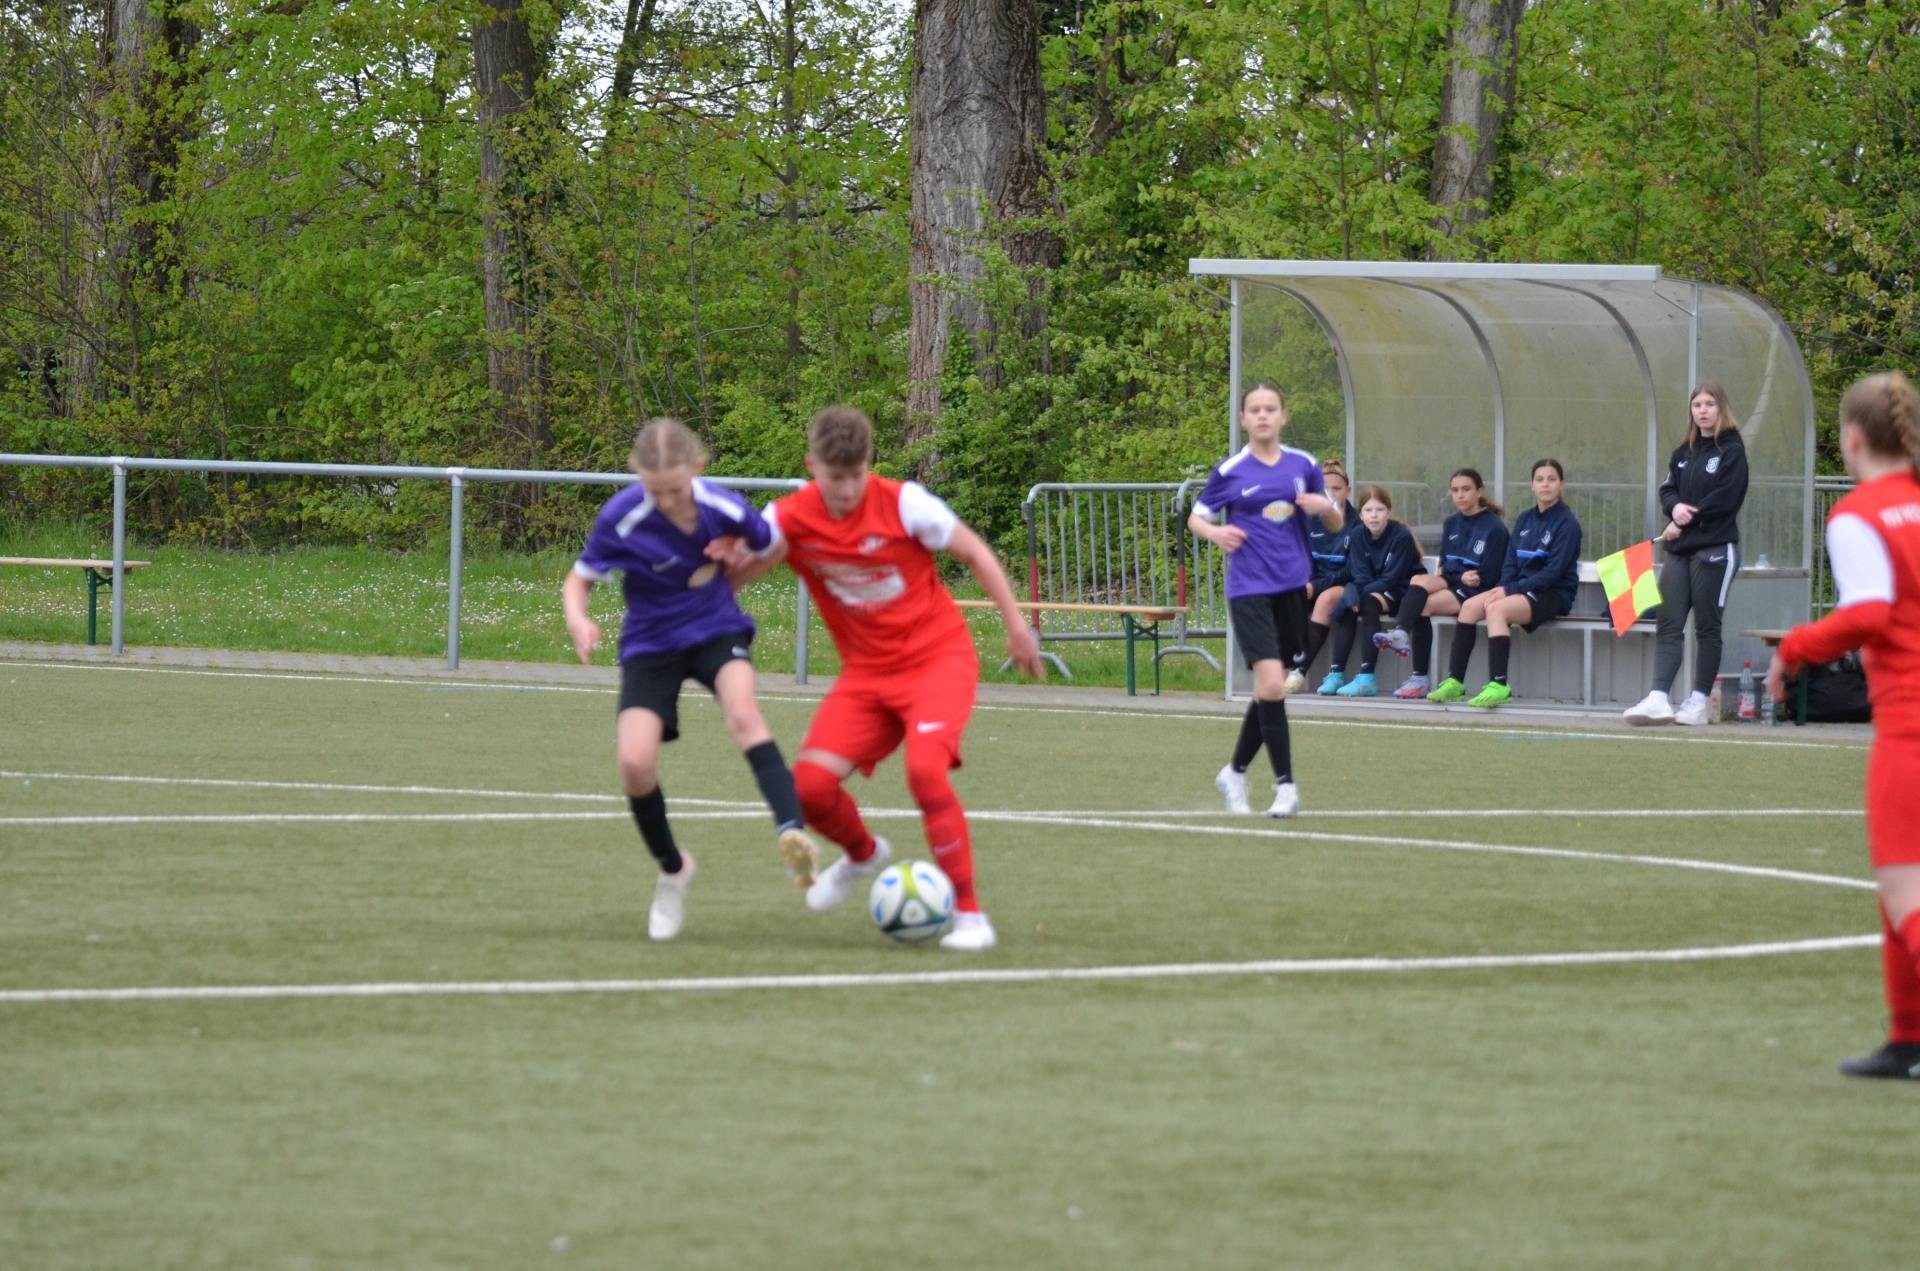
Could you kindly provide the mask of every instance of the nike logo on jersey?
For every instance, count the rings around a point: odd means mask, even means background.
[[[1260,484],[1255,484],[1241,489],[1241,497],[1249,497],[1258,491],[1262,488]]]
[[[887,539],[879,535],[869,535],[862,539],[858,547],[859,552],[864,555],[874,554],[885,549],[887,545]]]
[[[940,731],[946,727],[944,721],[921,721],[916,724],[916,731],[921,734],[928,734]]]
[[[671,568],[678,563],[677,557],[670,557],[665,560],[651,565],[650,567],[653,572],[663,572]]]

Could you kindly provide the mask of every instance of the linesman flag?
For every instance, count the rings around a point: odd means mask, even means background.
[[[1617,636],[1624,636],[1641,614],[1658,607],[1661,598],[1653,555],[1654,543],[1650,539],[1598,560],[1595,566],[1609,602],[1609,611]]]

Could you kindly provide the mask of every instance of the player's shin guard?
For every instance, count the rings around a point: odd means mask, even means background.
[[[863,823],[854,801],[834,774],[817,764],[801,761],[793,767],[793,778],[806,823],[843,848],[850,860],[866,861],[874,852],[874,839]]]
[[[629,797],[630,809],[645,844],[663,872],[669,874],[679,874],[683,865],[683,859],[674,840],[668,820],[666,804],[662,790],[658,786],[645,796]]]
[[[921,811],[927,840],[936,864],[946,873],[954,886],[956,910],[979,912],[974,886],[969,827],[965,814],[948,778],[950,758],[943,747],[909,747],[906,765],[908,786]]]
[[[1883,942],[1882,946],[1883,978],[1890,1015],[1889,1041],[1897,1043],[1920,1043],[1920,943],[1920,911],[1910,914],[1898,930],[1894,929],[1883,912]]]
[[[1257,712],[1260,731],[1267,747],[1269,759],[1277,782],[1287,782],[1292,780],[1291,768],[1290,735],[1284,700],[1256,700],[1253,705]]]
[[[1231,761],[1233,771],[1244,773],[1257,754],[1263,741],[1263,732],[1257,703],[1249,703]]]
[[[793,774],[785,763],[776,741],[769,740],[745,752],[745,756],[780,831],[802,828],[805,821]]]

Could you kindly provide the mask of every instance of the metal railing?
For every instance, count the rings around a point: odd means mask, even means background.
[[[1825,526],[1835,504],[1854,488],[1854,480],[1846,477],[1815,477],[1814,498],[1811,603],[1814,617],[1820,617],[1832,609],[1837,598],[1834,594],[1834,584],[1825,545]]]
[[[1117,483],[1043,483],[1032,486],[1022,507],[1028,538],[1028,589],[1031,602],[1164,606],[1177,609],[1173,644],[1157,651],[1156,659],[1179,654],[1199,656],[1217,671],[1222,667],[1211,651],[1190,643],[1191,639],[1225,637],[1224,569],[1217,548],[1196,543],[1186,525],[1192,490],[1204,485],[1203,479],[1183,482]],[[1033,625],[1042,641],[1090,641],[1127,639],[1121,614],[1076,612],[1036,614]]]
[[[369,479],[447,481],[451,488],[447,662],[450,669],[458,669],[460,657],[464,508],[464,489],[467,483],[627,486],[639,481],[634,474],[474,468],[297,463],[15,454],[0,454],[0,467],[108,470],[113,474],[111,649],[115,656],[123,652],[126,542],[127,472],[155,471]],[[809,602],[804,579],[798,587],[796,642],[796,680],[807,683]],[[703,479],[736,490],[790,492],[806,485],[798,479],[715,477]]]

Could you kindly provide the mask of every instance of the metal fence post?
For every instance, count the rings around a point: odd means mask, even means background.
[[[797,604],[796,651],[796,684],[805,686],[808,682],[809,664],[808,642],[810,619],[810,608],[808,590],[805,580],[796,574],[798,596]]]
[[[447,658],[449,669],[458,669],[460,662],[460,646],[463,546],[463,503],[464,481],[460,469],[449,469],[451,499],[449,577],[449,600]]]
[[[126,470],[123,457],[115,457],[112,468],[114,485],[112,590],[111,611],[111,653],[119,656],[124,649],[125,549],[126,519]]]

